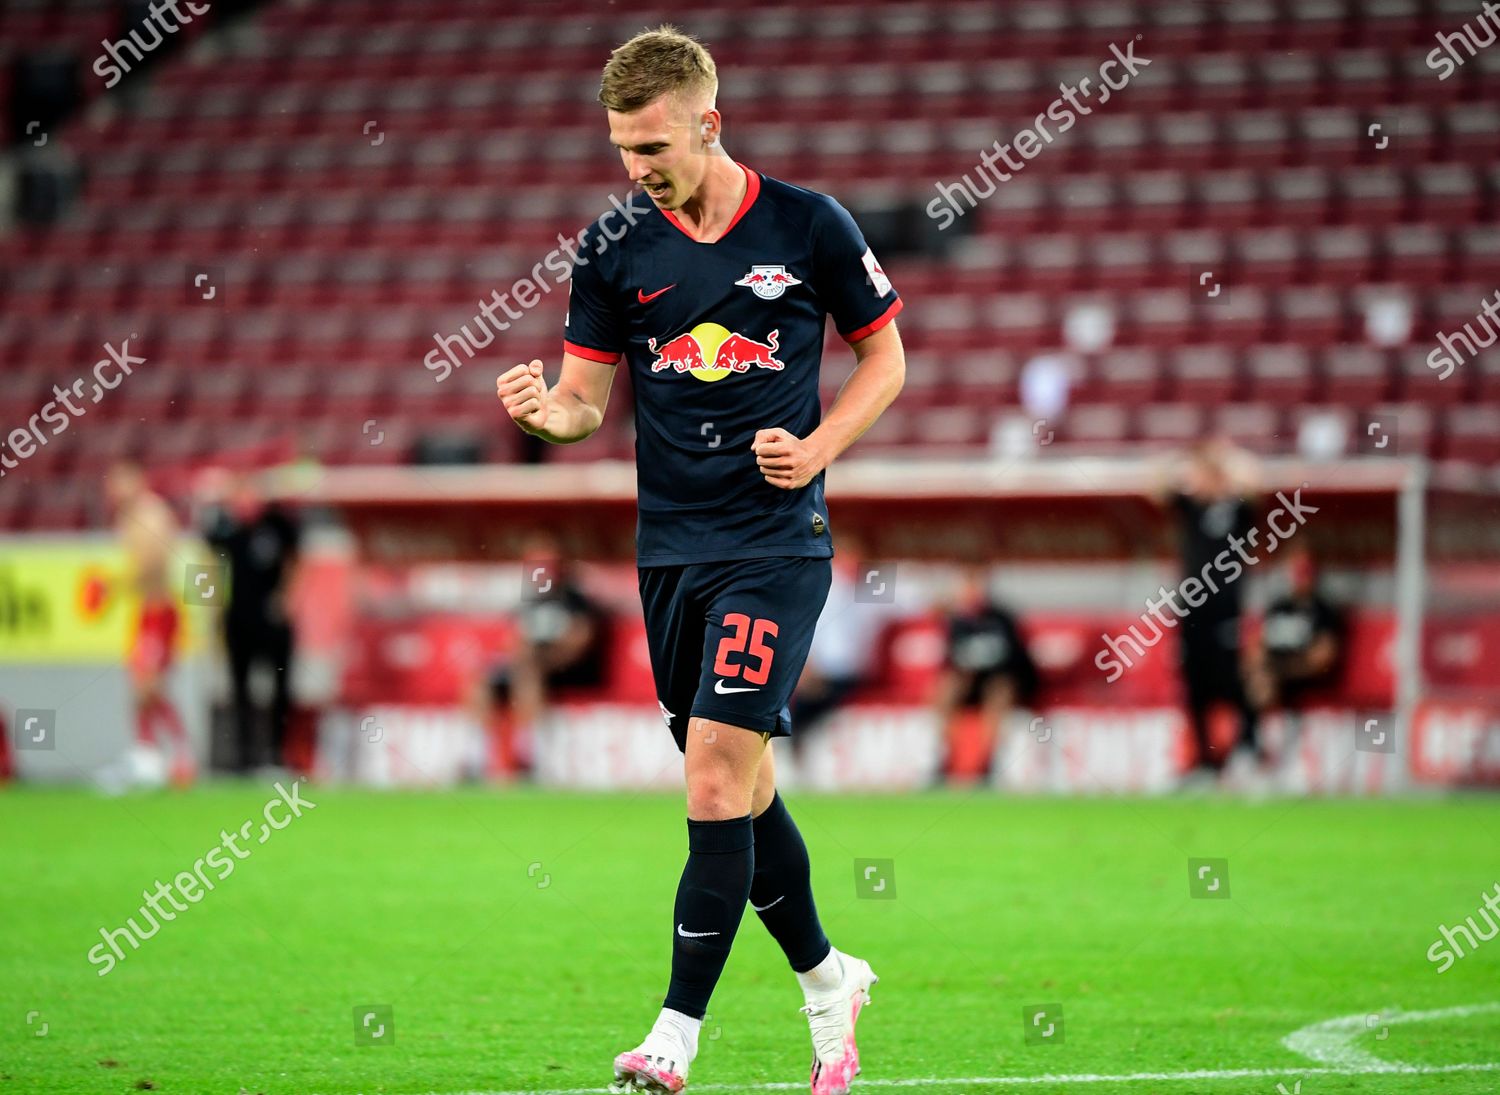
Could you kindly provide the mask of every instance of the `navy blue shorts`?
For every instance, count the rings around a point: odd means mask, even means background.
[[[789,701],[803,669],[816,626],[831,585],[832,570],[829,558],[775,558],[640,568],[639,584],[657,696],[679,749],[684,750],[689,719],[704,718],[776,736],[791,734]]]

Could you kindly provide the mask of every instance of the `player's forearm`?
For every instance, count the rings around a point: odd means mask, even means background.
[[[851,444],[869,429],[898,395],[904,383],[905,368],[904,357],[898,352],[871,355],[859,363],[846,382],[822,423],[810,434],[808,440],[820,453],[820,462],[826,467],[843,454]]]
[[[572,392],[555,386],[547,393],[546,418],[541,427],[526,429],[530,433],[554,444],[570,444],[583,440],[599,429],[602,422],[602,410]]]

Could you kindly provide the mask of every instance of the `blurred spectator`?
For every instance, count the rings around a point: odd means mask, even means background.
[[[1289,544],[1284,570],[1289,589],[1266,608],[1259,645],[1252,652],[1248,677],[1249,693],[1258,710],[1299,709],[1308,693],[1333,683],[1338,676],[1344,651],[1344,615],[1318,593],[1316,562],[1306,545]]]
[[[862,570],[870,570],[862,543],[851,534],[843,533],[833,563],[833,575],[829,593],[815,630],[807,661],[792,700],[793,754],[800,755],[810,735],[870,679],[876,664],[877,648],[884,622],[895,614],[894,600],[859,595]]]
[[[1071,354],[1061,352],[1040,354],[1028,360],[1021,370],[1018,383],[1021,413],[1009,412],[1000,415],[991,426],[989,446],[991,456],[1002,459],[1031,458],[1052,442],[1060,423],[1066,416],[1072,386],[1079,380],[1082,369],[1077,359]]]
[[[987,778],[991,771],[999,735],[1012,707],[1031,702],[1037,683],[1037,671],[1014,617],[994,601],[989,591],[985,567],[969,566],[964,571],[958,596],[948,621],[945,665],[939,677],[934,707],[946,746],[942,774],[949,779]]]
[[[284,767],[286,734],[291,704],[290,698],[294,637],[289,608],[296,575],[300,538],[299,523],[275,501],[266,502],[250,473],[231,475],[227,489],[212,497],[203,517],[203,535],[228,568],[229,598],[223,617],[225,646],[230,665],[238,770],[244,772],[263,763]],[[273,681],[267,740],[269,755],[261,748],[250,687],[251,672],[257,664],[270,670]]]
[[[579,586],[555,539],[540,534],[529,541],[523,553],[523,597],[518,613],[518,645],[509,660],[497,666],[477,684],[472,703],[491,740],[490,776],[529,772],[532,765],[532,737],[552,693],[559,689],[596,688],[604,683],[608,615],[605,610]]]
[[[0,785],[10,781],[14,774],[14,763],[11,750],[10,733],[5,714],[0,710]]]
[[[1257,713],[1245,689],[1241,645],[1244,575],[1229,573],[1224,560],[1236,560],[1230,537],[1243,539],[1255,525],[1254,497],[1258,492],[1258,471],[1250,455],[1218,437],[1197,444],[1166,481],[1158,497],[1177,517],[1183,578],[1198,578],[1204,587],[1200,603],[1191,607],[1179,596],[1176,610],[1185,614],[1180,622],[1179,650],[1189,718],[1197,749],[1195,773],[1215,777],[1225,768],[1228,752],[1213,749],[1209,719],[1216,705],[1231,704],[1240,718],[1239,747],[1258,751]],[[1216,577],[1212,583],[1202,580],[1205,572]]]
[[[114,465],[106,475],[105,492],[124,553],[127,596],[139,598],[138,616],[133,627],[127,662],[137,747],[154,749],[163,744],[171,755],[169,772],[174,783],[185,786],[194,778],[195,767],[182,719],[165,691],[165,676],[172,666],[180,623],[173,578],[181,569],[174,565],[180,528],[168,504],[149,488],[143,469],[129,462]],[[160,743],[155,731],[164,729],[167,741]]]
[[[1022,368],[1019,383],[1019,392],[1022,405],[1030,419],[1055,424],[1065,415],[1069,402],[1071,388],[1077,379],[1081,369],[1075,358],[1066,353],[1047,353],[1030,358]]]

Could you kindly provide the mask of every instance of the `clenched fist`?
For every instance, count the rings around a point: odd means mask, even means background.
[[[497,395],[504,405],[510,417],[524,430],[531,432],[541,429],[545,424],[547,416],[547,389],[543,376],[543,362],[536,358],[528,364],[517,365],[497,378]]]
[[[782,428],[771,428],[757,431],[751,447],[762,475],[770,485],[787,490],[799,489],[807,485],[825,467],[822,458],[806,440],[798,438]]]

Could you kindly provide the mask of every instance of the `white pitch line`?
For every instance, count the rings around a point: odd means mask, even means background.
[[[1495,1002],[1410,1012],[1398,1009],[1377,1013],[1359,1013],[1322,1021],[1300,1029],[1282,1039],[1284,1047],[1321,1064],[1341,1068],[1379,1069],[1389,1064],[1366,1050],[1354,1045],[1355,1039],[1366,1035],[1375,1028],[1406,1023],[1464,1017],[1500,1011],[1500,1002]]]
[[[1204,1070],[1173,1072],[1140,1072],[1120,1074],[1055,1074],[953,1078],[859,1079],[855,1088],[1024,1086],[1042,1084],[1080,1084],[1159,1082],[1252,1078],[1297,1078],[1321,1075],[1348,1076],[1374,1074],[1427,1075],[1473,1072],[1500,1072],[1500,1062],[1478,1062],[1442,1065],[1416,1065],[1384,1064],[1374,1067],[1330,1067]],[[807,1081],[751,1084],[720,1084],[692,1085],[692,1092],[727,1091],[766,1091],[805,1090]],[[471,1091],[459,1093],[430,1093],[434,1095],[597,1095],[608,1090],[607,1086],[586,1088],[501,1091]]]
[[[1500,1071],[1500,1062],[1482,1062],[1439,1065],[1414,1065],[1382,1060],[1352,1045],[1354,1039],[1375,1027],[1500,1012],[1500,1001],[1411,1012],[1395,1009],[1380,1013],[1361,1013],[1322,1021],[1300,1029],[1282,1039],[1287,1048],[1318,1061],[1322,1064],[1303,1068],[1256,1068],[1112,1074],[1083,1073],[953,1078],[875,1078],[859,1080],[859,1087],[868,1088],[1026,1086],[1041,1084],[1117,1084],[1251,1078],[1298,1078],[1321,1075],[1353,1076],[1378,1074],[1423,1075]],[[805,1082],[693,1085],[693,1092],[726,1091],[791,1091],[806,1088]],[[590,1088],[434,1093],[430,1095],[595,1095],[609,1090],[603,1086]]]

